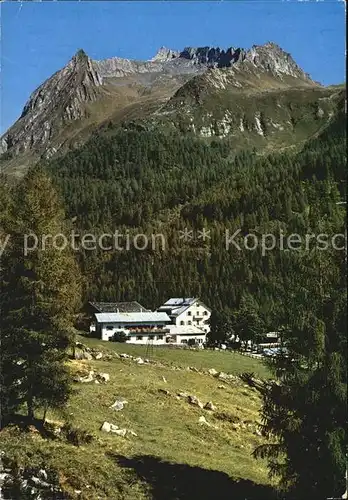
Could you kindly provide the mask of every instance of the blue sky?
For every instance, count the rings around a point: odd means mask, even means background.
[[[273,41],[292,54],[297,63],[316,80],[324,84],[343,83],[345,75],[345,25],[344,2],[329,0],[320,2],[308,1],[299,2],[275,0],[271,1],[254,0],[250,1],[199,1],[195,2],[183,1],[76,2],[70,1],[48,2],[6,2],[1,4],[2,45],[1,49],[2,89],[1,132],[5,131],[18,117],[31,92],[54,72],[63,67],[79,48],[83,48],[91,58],[100,59],[115,56],[142,59],[150,59],[161,45],[180,50],[186,46],[219,46],[223,48],[231,46],[248,48],[252,45]]]

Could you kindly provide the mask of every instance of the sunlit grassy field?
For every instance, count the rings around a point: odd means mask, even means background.
[[[258,376],[262,378],[269,378],[269,372],[267,367],[258,360],[253,359],[235,352],[228,351],[200,350],[195,350],[183,349],[172,347],[163,347],[155,346],[151,349],[145,345],[135,345],[123,343],[106,342],[96,339],[81,337],[81,341],[90,347],[104,349],[105,347],[118,353],[125,353],[144,358],[148,358],[157,360],[167,364],[171,364],[184,367],[192,366],[202,370],[207,370],[213,367],[218,371],[234,374],[239,374],[245,372],[253,372]]]
[[[267,370],[256,360],[227,352],[200,351],[154,348],[150,356],[159,360],[161,365],[139,365],[131,360],[118,358],[69,362],[72,370],[86,372],[90,369],[110,374],[110,380],[106,384],[76,383],[75,392],[64,414],[52,411],[47,417],[52,420],[69,421],[75,426],[85,429],[95,437],[90,444],[75,446],[64,441],[44,439],[37,433],[25,433],[7,429],[0,432],[1,448],[22,464],[59,469],[61,484],[69,498],[90,500],[99,499],[174,499],[204,498],[263,499],[272,498],[271,493],[262,486],[268,484],[266,464],[253,458],[252,451],[265,440],[257,431],[257,422],[259,418],[260,400],[257,392],[243,384],[224,382],[206,374],[187,370],[188,366],[238,374],[244,371],[254,372],[259,376],[267,376]],[[146,348],[122,344],[106,343],[91,339],[82,339],[85,344],[99,349],[104,353],[125,352],[144,357]],[[211,411],[191,405],[177,394],[184,391],[196,396],[204,403],[212,401],[217,410]],[[104,420],[132,431],[137,435],[128,434],[124,437],[99,431]],[[109,407],[120,397],[128,401],[123,410],[115,411]],[[198,424],[202,415],[211,426]],[[163,389],[171,394],[164,394]]]

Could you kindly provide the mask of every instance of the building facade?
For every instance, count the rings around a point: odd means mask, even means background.
[[[145,312],[149,312],[149,310],[145,308],[135,300],[130,302],[89,302],[87,306],[87,313],[90,318],[92,318],[89,329],[92,335],[97,334],[97,324],[95,320],[95,313],[128,313]]]
[[[94,310],[95,322],[91,323],[90,333],[105,341],[114,340],[118,334],[124,338],[127,343],[161,345],[169,344],[180,345],[188,345],[195,344],[202,347],[210,330],[209,321],[211,310],[197,298],[171,298],[154,312],[147,310],[137,302],[119,303],[90,303]]]
[[[180,345],[189,345],[192,343],[199,346],[203,346],[206,340],[206,333],[200,329],[195,326],[180,326],[169,324],[168,327],[169,332],[166,338],[166,342],[169,344]]]
[[[116,313],[95,313],[96,323],[96,332],[98,337],[106,341],[113,339],[116,334],[125,334],[127,343],[146,344],[150,342],[157,346],[165,343],[166,336],[169,332],[166,327],[170,322],[168,315],[162,312],[155,312],[148,311],[144,312]]]
[[[209,333],[210,329],[209,323],[209,319],[211,315],[211,311],[199,298],[171,298],[162,306],[157,309],[158,312],[165,312],[170,318],[172,324],[178,327],[195,327],[202,331],[205,334]]]

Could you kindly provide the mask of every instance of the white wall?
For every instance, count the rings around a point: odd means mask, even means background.
[[[208,321],[211,315],[210,311],[198,301],[189,307],[189,308],[176,318],[175,323],[178,326],[184,326],[190,325],[190,321],[192,326],[196,326],[202,329],[207,333],[211,330],[209,324],[205,324],[205,321]],[[199,321],[192,319],[196,316],[199,316]]]
[[[141,340],[137,339],[137,335],[132,335],[127,339],[126,343],[132,344],[143,345],[148,343],[150,338],[152,345],[162,345],[166,344],[166,335],[164,334],[156,334],[155,336],[153,335],[147,336],[149,335],[142,335],[142,339]],[[158,335],[162,335],[163,339],[158,339]]]
[[[165,334],[160,332],[159,333],[155,332],[149,336],[148,333],[141,334],[140,332],[138,333],[132,333],[129,338],[126,342],[130,343],[139,344],[147,344],[149,337],[154,338],[153,343],[155,345],[160,345],[166,342],[165,338]],[[129,333],[129,332],[122,324],[116,323],[110,323],[106,324],[102,324],[101,333],[101,340],[108,341],[114,334],[118,332],[122,332]],[[158,335],[159,336],[163,335],[163,339],[158,339]],[[140,340],[137,339],[138,336],[142,336],[142,339]],[[156,326],[149,323],[149,327]],[[164,330],[166,325],[164,323],[162,326]],[[160,324],[158,321],[155,325]],[[108,327],[112,327],[112,329],[106,328]]]
[[[114,329],[110,330],[105,327],[107,326],[103,324],[101,330],[101,340],[107,341],[118,331],[122,331],[124,330],[113,326],[113,328]]]

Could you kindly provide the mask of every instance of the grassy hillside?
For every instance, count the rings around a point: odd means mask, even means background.
[[[145,357],[144,349],[119,344],[103,343],[90,339],[86,343],[104,354],[100,360],[71,360],[71,369],[82,374],[91,370],[110,374],[110,380],[105,383],[76,383],[75,392],[64,415],[51,412],[46,418],[56,421],[70,420],[73,426],[83,428],[93,435],[93,442],[77,447],[62,439],[46,439],[36,432],[22,433],[14,427],[3,430],[1,434],[1,449],[22,465],[58,470],[60,484],[67,498],[92,499],[143,499],[147,498],[166,499],[211,498],[262,499],[273,498],[268,482],[266,464],[251,457],[253,449],[264,441],[257,428],[260,401],[257,392],[236,379],[223,381],[206,373],[187,370],[188,366],[206,370],[212,368],[232,373],[253,371],[260,376],[267,376],[267,371],[259,362],[237,354],[156,349],[151,357],[151,363],[140,365],[132,359],[121,359],[117,353],[127,352]],[[132,431],[137,435],[128,434],[124,437],[99,431],[104,420]],[[197,396],[203,404],[212,401],[216,408],[212,411],[192,405],[183,397],[176,396],[181,392]],[[125,398],[128,402],[120,412],[110,408],[115,400]],[[211,426],[201,425],[198,420],[202,415]]]
[[[213,368],[219,371],[237,375],[247,371],[254,372],[257,377],[266,378],[269,376],[268,368],[258,361],[234,352],[209,350],[195,351],[183,349],[160,347],[154,347],[151,351],[146,345],[142,346],[137,345],[114,343],[109,342],[108,348],[118,353],[126,353],[135,356],[150,358],[156,361],[162,362],[167,365],[171,365],[186,368],[192,366],[200,370],[208,370]],[[83,342],[90,347],[101,349],[105,348],[105,342],[94,339],[83,339]]]

